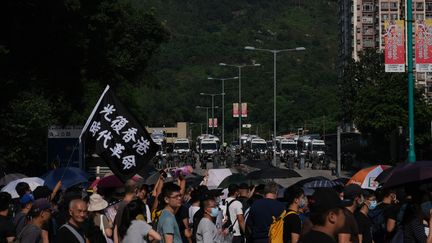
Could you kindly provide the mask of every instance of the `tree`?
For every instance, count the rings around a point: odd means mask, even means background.
[[[383,55],[372,51],[367,51],[360,56],[360,61],[356,62],[351,62],[344,71],[344,75],[340,84],[340,100],[345,120],[353,121],[361,132],[372,139],[373,147],[382,154],[378,155],[388,160],[391,153],[387,150],[393,139],[397,139],[400,127],[407,132],[408,112],[407,79],[406,74],[394,73],[385,73]],[[415,101],[416,145],[425,146],[430,140],[428,133],[427,126],[432,118],[432,107],[427,103],[421,90],[416,90]]]

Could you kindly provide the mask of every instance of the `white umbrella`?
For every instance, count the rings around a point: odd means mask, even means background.
[[[232,175],[232,173],[230,169],[211,169],[209,170],[208,171],[208,180],[207,185],[209,189],[216,189],[225,178],[231,175]]]
[[[30,188],[32,191],[36,189],[36,187],[41,186],[44,184],[44,180],[38,177],[28,177],[26,178],[18,179],[10,182],[4,187],[0,190],[3,192],[9,192],[7,193],[11,194],[12,198],[18,198],[19,196],[16,191],[15,188],[17,184],[21,182],[25,182],[29,184]]]

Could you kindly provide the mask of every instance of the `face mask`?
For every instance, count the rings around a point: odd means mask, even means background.
[[[305,207],[306,203],[306,200],[303,198],[301,198],[299,203],[299,207],[301,208]]]
[[[431,214],[431,212],[430,212],[432,208],[432,202],[428,201],[429,202],[425,202],[421,204],[421,208],[424,216],[425,216],[429,217]]]
[[[210,216],[214,218],[216,218],[218,216],[219,212],[218,208],[212,208],[211,211]]]
[[[370,201],[370,205],[368,205],[369,210],[374,210],[375,209],[377,205],[377,201],[375,199],[374,201]]]

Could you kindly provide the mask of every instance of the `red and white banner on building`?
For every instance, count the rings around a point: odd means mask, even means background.
[[[242,103],[241,106],[242,109],[241,112],[242,117],[247,117],[248,114],[247,103]]]
[[[392,20],[384,22],[385,30],[384,36],[385,46],[385,72],[405,72],[405,47],[404,24],[404,20]]]
[[[208,125],[208,127],[213,128],[211,127],[217,128],[218,126],[217,118],[209,118]]]
[[[416,23],[415,42],[416,72],[432,72],[432,20],[418,20]]]
[[[239,108],[238,103],[233,103],[233,117],[237,118],[238,116],[239,118]]]

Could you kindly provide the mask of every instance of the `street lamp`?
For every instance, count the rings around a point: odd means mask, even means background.
[[[206,125],[207,123],[206,130],[206,134],[208,134],[208,120],[209,122],[208,114],[208,110],[212,108],[218,109],[219,108],[218,106],[212,107],[197,106],[194,108],[199,109],[205,109],[206,111]]]
[[[239,140],[239,145],[241,149],[242,144],[241,143],[241,136],[242,124],[241,117],[242,119],[241,104],[241,69],[245,67],[257,67],[262,65],[257,63],[251,64],[233,64],[219,63],[220,67],[221,66],[233,67],[238,68],[238,72],[239,88],[239,101],[238,105],[239,113],[238,111],[239,121],[239,132],[238,136]]]
[[[274,91],[273,89],[274,97],[274,129],[273,142],[274,146],[276,143],[276,133],[277,135],[276,126],[276,75],[277,71],[276,66],[277,53],[284,52],[299,51],[303,51],[307,49],[304,47],[299,47],[288,49],[282,49],[278,50],[270,49],[266,49],[256,48],[251,46],[247,46],[243,49],[255,51],[262,51],[269,52],[273,53],[274,61],[274,81],[273,79],[274,85]],[[277,162],[276,153],[276,149],[274,149],[274,157],[273,159],[275,167]]]
[[[205,96],[211,96],[212,100],[212,106],[211,104],[212,110],[212,123],[214,123],[214,97],[220,95],[222,96],[226,94],[224,93],[200,93],[200,95]],[[212,135],[214,135],[214,124],[212,124]]]
[[[232,80],[237,79],[240,77],[223,78],[218,78],[208,77],[209,80],[218,80],[222,81],[222,145],[225,142],[224,137],[224,117],[225,119],[224,110],[224,98],[225,94],[224,85],[225,80]]]

